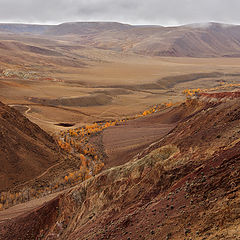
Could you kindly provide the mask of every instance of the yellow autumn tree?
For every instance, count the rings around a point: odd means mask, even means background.
[[[64,179],[67,183],[69,179],[68,176],[65,176]]]

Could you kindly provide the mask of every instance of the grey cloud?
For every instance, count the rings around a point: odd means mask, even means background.
[[[240,17],[239,13],[240,5],[240,0],[154,0],[0,0],[0,22],[25,22],[29,23],[33,22],[44,23],[56,23],[72,21],[117,21],[135,24],[153,24],[166,25],[183,24],[197,22],[207,22],[211,21],[231,23],[240,23]]]

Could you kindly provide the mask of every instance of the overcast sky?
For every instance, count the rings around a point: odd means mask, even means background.
[[[64,22],[81,21],[115,21],[133,24],[156,24],[165,26],[201,22],[207,22],[212,21],[219,22],[240,24],[240,16],[239,12],[240,8],[240,0],[0,0],[0,22],[15,22],[38,23],[42,23],[46,24],[53,23],[55,24]]]

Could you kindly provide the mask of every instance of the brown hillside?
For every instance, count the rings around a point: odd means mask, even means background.
[[[29,41],[31,38],[39,43],[49,41],[47,48],[42,48],[38,46],[23,46],[23,51],[30,51],[37,54],[51,55],[56,56],[61,54],[56,51],[55,47],[61,47],[62,39],[67,45],[63,47],[67,50],[71,45],[78,48],[83,47],[89,47],[98,49],[111,50],[117,52],[123,52],[157,56],[190,57],[240,57],[240,26],[236,25],[229,25],[217,23],[195,24],[175,27],[149,26],[137,26],[112,22],[75,22],[71,23],[65,23],[57,25],[42,25],[10,24],[0,24],[0,32],[4,39],[17,39],[22,38],[22,41]],[[72,61],[79,56],[75,55]],[[24,38],[24,33],[29,35]],[[50,40],[54,42],[50,43]]]
[[[90,45],[94,47],[119,51],[133,52],[138,54],[162,56],[189,57],[235,57],[240,55],[240,26],[226,25],[215,23],[209,23],[205,25],[199,25],[199,24],[174,27],[148,26],[137,26],[125,25],[117,23],[70,23],[68,24],[64,24],[51,28],[48,34],[55,36],[77,35],[81,38],[77,40],[82,44],[87,46]]]
[[[0,166],[1,164],[0,173],[0,190],[6,190],[18,184],[36,177],[49,167],[58,161],[60,157],[59,151],[52,137],[45,132],[14,109],[7,106],[0,102]]]
[[[82,239],[121,239],[125,240],[138,239],[164,240],[169,239],[181,240],[186,239],[239,239],[240,234],[239,203],[240,199],[239,178],[240,164],[239,125],[240,117],[239,106],[240,102],[239,98],[217,102],[204,98],[196,100],[190,100],[166,114],[161,121],[170,123],[178,121],[177,126],[169,133],[124,164],[107,170],[58,196],[54,195],[48,198],[48,202],[41,205],[44,200],[31,202],[10,208],[0,213],[0,238],[5,239],[65,239]],[[148,125],[152,125],[150,118]],[[48,218],[44,217],[48,212]]]

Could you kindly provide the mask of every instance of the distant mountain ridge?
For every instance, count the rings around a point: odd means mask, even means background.
[[[186,57],[240,57],[240,25],[233,25],[217,23],[199,23],[173,27],[153,26],[143,25],[137,26],[113,22],[74,22],[72,23],[65,23],[57,25],[39,25],[17,24],[0,24],[0,32],[3,33],[24,35],[25,34],[48,38],[67,38],[71,37],[72,41],[85,46],[117,51],[131,52],[144,55],[163,56]]]
[[[48,30],[48,29],[52,27],[51,25],[45,25],[27,24],[11,24],[5,23],[7,24],[2,23],[1,25],[0,23],[0,32],[5,32],[19,34],[25,33],[34,34],[42,34]]]

